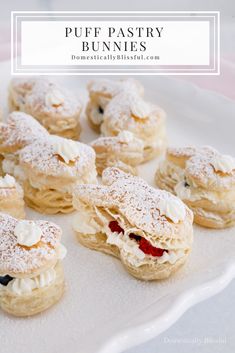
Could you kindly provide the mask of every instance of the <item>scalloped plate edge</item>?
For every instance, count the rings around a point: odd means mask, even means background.
[[[127,349],[145,342],[157,336],[166,330],[178,320],[188,309],[196,304],[213,296],[220,292],[228,286],[235,276],[235,263],[231,263],[226,265],[221,275],[212,280],[206,282],[201,285],[192,288],[181,294],[176,297],[171,306],[164,314],[146,323],[120,332],[108,340],[96,353],[120,353]]]

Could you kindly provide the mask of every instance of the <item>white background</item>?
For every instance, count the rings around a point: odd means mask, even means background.
[[[195,353],[207,353],[211,352],[216,353],[235,353],[235,338],[234,334],[235,320],[235,280],[223,292],[191,309],[180,318],[176,324],[159,336],[150,342],[139,347],[128,350],[128,353],[176,353],[174,352],[186,353],[190,352]],[[43,0],[39,1],[31,0],[13,0],[6,2],[2,0],[0,7],[0,20],[9,24],[10,10],[75,10],[79,11],[104,10],[127,10],[131,11],[156,10],[160,11],[169,10],[193,10],[206,11],[221,10],[221,52],[234,52],[234,46],[235,42],[230,30],[232,24],[234,27],[235,15],[235,4],[234,0],[147,0],[120,0],[116,1],[112,0],[77,0],[73,1],[69,0]],[[193,343],[183,344],[174,344],[164,343],[164,337],[171,339],[179,338],[186,339],[202,338],[207,336],[224,337],[226,334],[227,340],[226,345],[214,344],[210,344],[199,346]]]
[[[142,19],[130,21],[101,21],[97,18],[92,21],[88,21],[79,19],[76,21],[22,21],[21,26],[21,55],[22,65],[120,65],[198,65],[209,65],[209,21],[182,21],[176,20],[167,22],[163,20],[149,21]],[[108,54],[115,55],[120,54],[144,56],[159,56],[159,60],[136,60],[123,58],[123,60],[72,60],[72,55],[86,55],[93,56],[96,54],[104,56]],[[147,37],[147,31],[143,32],[143,35],[139,39],[137,31],[133,37],[128,38],[128,27],[134,28],[139,27],[147,28],[164,27],[160,39],[154,30],[154,37]],[[75,27],[82,28],[82,36],[78,38],[71,34],[65,38],[65,27],[71,27],[73,31]],[[114,51],[112,44],[114,41],[122,43],[122,49],[124,41],[129,43],[129,50]],[[85,29],[95,27],[101,28],[99,35],[95,39],[93,30],[90,36],[86,37]],[[102,42],[108,43],[111,42],[111,51],[102,51]],[[82,41],[87,42],[90,48],[89,51],[82,51]],[[99,50],[96,52],[91,49],[92,41],[99,44]],[[130,42],[137,42],[136,46],[139,50],[131,52]],[[115,27],[115,32],[110,39],[109,35],[108,27]],[[140,51],[140,42],[145,42],[146,51]],[[118,35],[121,27],[125,36]]]

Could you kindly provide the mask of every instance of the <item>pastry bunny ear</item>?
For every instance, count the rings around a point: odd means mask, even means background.
[[[74,189],[74,202],[75,204],[78,200],[86,204],[101,207],[111,207],[115,204],[115,199],[117,199],[117,196],[114,191],[110,190],[110,188],[106,186],[101,185],[89,184],[80,184],[82,185],[77,185]]]
[[[112,186],[111,185],[118,181],[132,178],[132,176],[131,175],[124,172],[118,168],[113,167],[109,167],[105,169],[102,174],[102,182],[106,185]]]

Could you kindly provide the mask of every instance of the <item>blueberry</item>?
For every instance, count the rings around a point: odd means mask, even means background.
[[[13,280],[13,278],[11,276],[7,275],[5,276],[0,276],[0,284],[4,286],[7,286],[9,282]]]
[[[104,113],[104,111],[102,107],[100,105],[98,108],[99,113],[102,114]]]

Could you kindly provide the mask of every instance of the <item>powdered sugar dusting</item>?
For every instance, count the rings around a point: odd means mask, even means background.
[[[77,145],[78,155],[75,160],[71,165],[66,163],[58,157],[55,147],[54,141],[62,141],[67,140],[61,137],[50,135],[47,139],[39,141],[33,144],[28,146],[21,150],[19,155],[20,159],[20,163],[24,166],[28,166],[39,172],[47,175],[58,176],[63,176],[73,178],[83,175],[85,169],[89,168],[94,169],[95,167],[95,153],[93,149],[89,146],[79,142],[73,142]]]
[[[56,259],[57,254],[56,249],[59,244],[61,236],[61,230],[58,226],[51,222],[38,220],[34,222],[42,231],[42,235],[40,245],[36,247],[25,248],[17,244],[17,239],[14,233],[14,230],[18,222],[16,219],[6,214],[0,213],[0,274],[6,274],[10,273],[17,274],[26,274],[45,265],[48,261]]]
[[[130,150],[134,149],[139,150],[143,150],[144,146],[144,144],[142,140],[138,138],[132,133],[128,131],[121,131],[117,136],[113,136],[109,137],[110,136],[104,137],[100,137],[92,142],[91,145],[93,147],[103,146],[104,147],[109,147],[113,150],[115,151],[115,150],[119,151],[120,150],[124,147],[129,147]]]
[[[92,94],[98,94],[106,96],[112,98],[122,91],[124,90],[133,91],[133,90],[139,93],[140,94],[142,94],[144,89],[140,83],[132,79],[121,80],[117,81],[105,79],[104,80],[100,80],[92,81],[88,84],[88,89],[91,95]]]
[[[6,186],[2,185],[2,187],[0,184],[0,197],[1,199],[15,197],[16,193],[17,194],[19,198],[23,198],[23,190],[21,186],[16,182],[15,178],[11,176],[12,179],[14,179],[14,183],[15,184]],[[0,183],[2,178],[4,181],[4,177],[0,177]],[[6,176],[5,177],[6,179]]]
[[[107,106],[104,113],[104,120],[102,128],[102,132],[106,135],[106,130],[118,131],[127,130],[134,132],[139,126],[139,134],[144,134],[145,129],[149,129],[149,134],[153,133],[157,129],[159,129],[159,124],[165,117],[165,112],[157,106],[152,104],[145,101],[135,92],[124,91],[119,94],[113,98]]]
[[[170,202],[176,198],[175,196],[165,191],[155,189],[148,185],[143,179],[127,174],[116,168],[106,168],[102,175],[102,180],[105,186],[99,185],[79,185],[75,190],[75,197],[80,198],[83,202],[87,202],[93,206],[113,208],[117,208],[120,213],[124,215],[131,224],[150,234],[161,234],[162,236],[177,237],[175,238],[181,237],[180,230],[179,232],[180,226],[170,221],[165,216],[160,214],[159,210],[160,202],[163,200]],[[185,209],[186,213],[185,221],[192,224],[192,212],[179,200]]]
[[[30,111],[32,115],[38,116],[38,114],[59,115],[61,119],[61,117],[70,117],[80,113],[81,108],[81,104],[71,92],[50,81],[46,79],[39,78],[37,79],[31,79],[27,84],[27,79],[25,79],[25,84],[22,78],[19,82],[19,86],[22,87],[24,83],[28,89],[24,93],[24,97],[23,102],[18,96],[19,104],[21,109],[26,111]],[[60,95],[60,100],[61,104],[52,104],[52,100],[47,97],[55,97],[55,91],[57,96]],[[20,96],[21,93],[19,89],[18,90],[17,80],[14,80],[13,87]]]
[[[235,169],[229,173],[225,173],[216,171],[213,165],[215,158],[223,159],[223,155],[213,148],[209,146],[205,146],[201,148],[196,148],[188,147],[179,149],[175,149],[171,148],[169,152],[177,157],[187,156],[188,159],[186,163],[185,173],[186,177],[189,177],[195,184],[209,189],[210,190],[227,190],[235,185]]]
[[[22,112],[12,112],[9,116],[6,122],[0,125],[1,141],[1,152],[7,152],[9,148],[16,150],[24,147],[29,144],[33,143],[35,141],[40,139],[45,138],[49,135],[46,129],[31,116]]]

